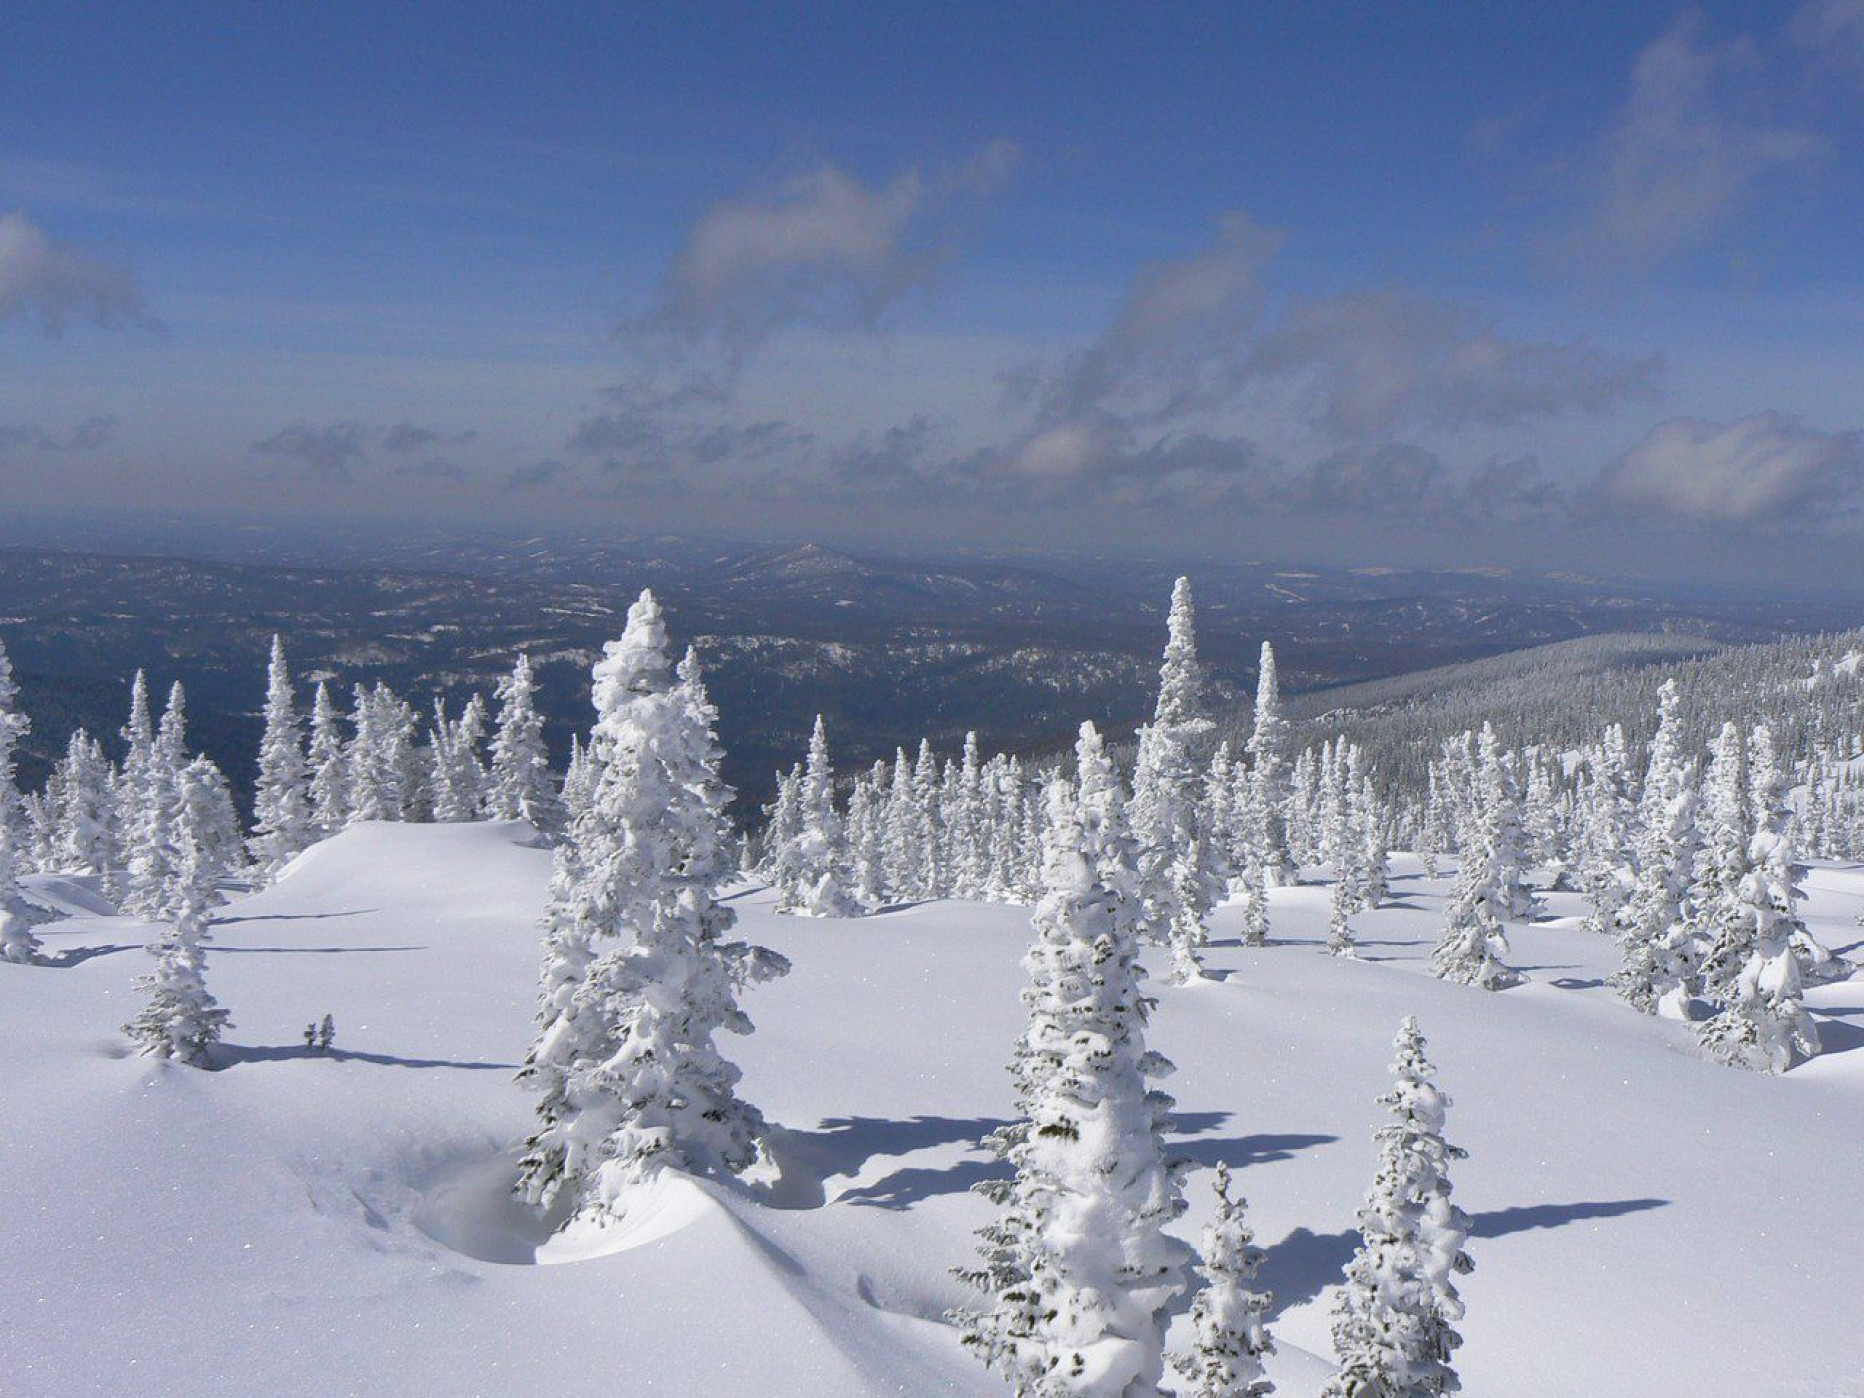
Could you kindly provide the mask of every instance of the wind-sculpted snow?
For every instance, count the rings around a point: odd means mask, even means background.
[[[774,1171],[730,1186],[670,1176],[611,1228],[557,1237],[506,1192],[534,1105],[512,1076],[533,1031],[537,938],[551,858],[521,825],[361,825],[298,856],[268,890],[218,909],[206,947],[212,991],[233,1017],[207,1074],[130,1055],[117,1029],[134,1009],[148,925],[92,915],[71,885],[55,892],[71,916],[43,926],[44,965],[0,965],[0,1158],[10,1203],[0,1214],[0,1392],[25,1398],[285,1395],[759,1398],[1002,1395],[943,1316],[972,1297],[949,1269],[968,1264],[990,1206],[970,1188],[1003,1168],[975,1143],[1014,1116],[1007,1057],[1023,1029],[1027,909],[932,901],[855,920],[778,918],[761,887],[734,893],[742,934],[791,958],[793,974],[755,990],[756,1035],[733,1043],[746,1091],[773,1124]],[[1611,940],[1580,931],[1577,895],[1550,894],[1548,921],[1508,929],[1526,983],[1491,995],[1428,974],[1448,888],[1397,855],[1389,903],[1354,917],[1359,961],[1326,956],[1327,887],[1273,888],[1267,946],[1243,948],[1240,903],[1215,912],[1205,981],[1177,989],[1153,980],[1148,1043],[1178,1064],[1169,1150],[1191,1161],[1190,1212],[1169,1230],[1193,1241],[1211,1216],[1210,1170],[1228,1163],[1264,1259],[1252,1286],[1268,1292],[1278,1394],[1313,1398],[1331,1371],[1329,1313],[1373,1168],[1394,1030],[1415,1013],[1452,1107],[1456,1201],[1472,1218],[1458,1365],[1466,1393],[1511,1398],[1836,1398],[1857,1389],[1864,1262],[1864,983],[1840,982],[1806,991],[1827,1051],[1779,1079],[1706,1062],[1688,1025],[1634,1013],[1602,984],[1620,958]],[[1854,947],[1864,871],[1820,864],[1808,879],[1807,925],[1836,951]],[[306,1048],[303,1027],[332,1014],[332,1049]],[[1174,1348],[1192,1340],[1183,1309],[1173,1319]]]

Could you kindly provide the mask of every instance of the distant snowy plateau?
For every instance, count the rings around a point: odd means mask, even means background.
[[[368,825],[309,849],[273,887],[217,910],[209,955],[215,993],[236,1021],[211,1074],[131,1055],[122,1034],[149,927],[105,916],[72,880],[27,880],[77,915],[41,927],[47,966],[0,965],[0,1126],[7,1204],[0,1212],[0,1393],[19,1398],[649,1395],[793,1398],[1004,1393],[942,1317],[971,1298],[951,1270],[969,1262],[990,1207],[969,1188],[1001,1168],[975,1142],[1013,1114],[1005,1061],[1021,1029],[1027,913],[1015,907],[936,901],[851,921],[777,917],[760,887],[735,893],[744,933],[794,960],[793,975],[745,995],[759,1032],[726,1045],[745,1073],[741,1091],[775,1123],[780,1177],[730,1186],[666,1176],[618,1224],[561,1235],[512,1200],[513,1147],[531,1128],[534,1101],[512,1078],[531,1036],[548,854],[519,825]],[[1210,1209],[1209,1169],[1228,1161],[1266,1259],[1279,1394],[1310,1398],[1330,1374],[1329,1303],[1354,1246],[1395,1028],[1417,1014],[1450,1097],[1457,1200],[1474,1218],[1458,1366],[1471,1398],[1857,1398],[1864,1393],[1864,982],[1808,992],[1827,1052],[1780,1079],[1703,1062],[1687,1026],[1632,1012],[1601,985],[1619,951],[1579,928],[1577,896],[1552,894],[1547,919],[1510,932],[1528,983],[1496,995],[1433,979],[1426,964],[1447,887],[1399,855],[1391,904],[1358,919],[1362,961],[1325,956],[1327,888],[1275,889],[1271,945],[1239,947],[1240,907],[1215,914],[1210,981],[1156,993],[1150,1041],[1178,1064],[1174,1148],[1194,1164],[1178,1234],[1194,1240]],[[1864,868],[1823,864],[1809,877],[1808,924],[1834,950],[1856,946]],[[303,1026],[333,1015],[334,1050],[306,1049]]]

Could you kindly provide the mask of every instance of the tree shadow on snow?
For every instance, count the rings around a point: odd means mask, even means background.
[[[288,922],[325,920],[352,917],[374,913],[377,909],[357,909],[303,914],[245,914],[227,917],[216,917],[209,920],[208,926],[212,927],[254,922]]]
[[[42,957],[38,964],[51,968],[69,969],[94,958],[119,952],[141,949],[135,944],[103,944],[103,945],[79,947],[67,949],[53,956]]]
[[[274,1046],[223,1044],[216,1049],[217,1067],[230,1068],[246,1063],[314,1059],[358,1062],[384,1066],[424,1069],[432,1068],[477,1071],[516,1072],[519,1064],[500,1062],[448,1060],[405,1057],[337,1048],[313,1049],[304,1045]]]
[[[956,1144],[969,1144],[978,1154],[945,1166],[904,1166],[869,1184],[841,1191],[836,1201],[900,1211],[928,1199],[967,1192],[985,1180],[1008,1178],[1013,1172],[1007,1162],[982,1157],[982,1138],[1012,1123],[1004,1119],[917,1116],[903,1119],[856,1117],[825,1120],[817,1132],[784,1131],[776,1144],[779,1155],[822,1180],[857,1175],[872,1158],[908,1155],[916,1151]],[[1255,1137],[1234,1141],[1172,1143],[1171,1152],[1202,1164],[1225,1160],[1233,1164],[1280,1158],[1298,1145],[1335,1138]],[[1176,1113],[1173,1123],[1176,1134],[1194,1134],[1219,1128],[1230,1114],[1221,1112]]]
[[[1277,1243],[1267,1246],[1255,1281],[1271,1293],[1273,1298],[1267,1313],[1270,1320],[1295,1307],[1309,1303],[1342,1280],[1343,1270],[1361,1241],[1357,1230],[1321,1235],[1299,1226]]]
[[[1834,1007],[1829,1009],[1821,1006],[1810,1007],[1814,1012],[1821,1045],[1821,1056],[1832,1056],[1864,1048],[1864,1027],[1833,1016],[1852,1014],[1864,1015],[1864,1007]]]
[[[1566,1204],[1519,1206],[1472,1214],[1471,1236],[1475,1238],[1495,1238],[1518,1232],[1559,1227],[1566,1224],[1591,1219],[1610,1218],[1667,1206],[1672,1201],[1660,1198],[1635,1198],[1609,1201],[1584,1201]]]
[[[1222,1139],[1189,1141],[1174,1140],[1167,1143],[1167,1149],[1171,1156],[1208,1169],[1224,1163],[1233,1170],[1289,1159],[1298,1151],[1336,1142],[1338,1136],[1315,1134],[1265,1134]]]
[[[1268,1313],[1270,1320],[1293,1308],[1311,1302],[1343,1281],[1344,1270],[1362,1240],[1356,1228],[1322,1235],[1299,1226],[1277,1243],[1266,1247],[1256,1281],[1274,1294]],[[1672,1201],[1655,1197],[1512,1207],[1472,1215],[1471,1238],[1490,1239],[1528,1230],[1553,1228],[1584,1220],[1616,1217],[1666,1206]]]
[[[1553,979],[1548,982],[1552,987],[1568,990],[1596,989],[1605,987],[1605,979],[1598,978],[1560,977]]]
[[[415,952],[429,949],[423,944],[319,947],[297,946],[229,946],[213,944],[210,949],[215,954],[313,954],[322,955],[387,952]]]

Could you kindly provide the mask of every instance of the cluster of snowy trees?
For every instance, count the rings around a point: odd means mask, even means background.
[[[996,1213],[979,1235],[978,1263],[959,1274],[979,1292],[979,1304],[956,1315],[966,1346],[1029,1398],[1133,1398],[1164,1393],[1167,1320],[1193,1265],[1201,1283],[1190,1305],[1194,1347],[1169,1359],[1184,1380],[1180,1398],[1261,1398],[1273,1390],[1261,1362],[1274,1349],[1265,1318],[1272,1298],[1251,1286],[1260,1259],[1226,1169],[1215,1173],[1216,1212],[1195,1253],[1165,1230],[1184,1210],[1183,1163],[1170,1157],[1163,1138],[1173,1100],[1155,1086],[1173,1066],[1145,1042],[1151,1000],[1143,993],[1138,932],[1147,918],[1141,850],[1117,810],[1057,776],[1047,785],[1042,893],[1034,908],[1035,941],[1026,957],[1028,1024],[1010,1063],[1020,1118],[986,1140],[1014,1174],[978,1187]],[[1451,1279],[1471,1266],[1462,1248],[1470,1222],[1450,1201],[1449,1162],[1462,1154],[1442,1137],[1447,1098],[1436,1088],[1416,1025],[1407,1019],[1397,1039],[1396,1087],[1381,1100],[1393,1119],[1378,1131],[1380,1163],[1360,1217],[1362,1242],[1347,1270],[1333,1323],[1339,1370],[1326,1391],[1335,1398],[1444,1394],[1458,1387],[1450,1361],[1463,1308]]]
[[[545,747],[530,663],[522,656],[496,691],[497,719],[488,732],[487,704],[476,694],[453,716],[437,701],[423,729],[412,706],[383,685],[355,687],[347,721],[324,683],[316,684],[308,714],[300,713],[281,640],[273,639],[250,832],[242,832],[228,779],[209,758],[188,750],[183,686],[173,686],[159,721],[153,717],[146,679],[137,672],[118,762],[87,732],[76,730],[42,790],[18,800],[15,859],[21,871],[98,876],[124,911],[153,919],[170,918],[180,904],[175,871],[181,822],[192,820],[211,883],[236,879],[265,882],[306,847],[360,821],[523,819],[550,833],[562,824],[560,788]]]
[[[412,707],[384,686],[356,687],[347,726],[324,684],[316,685],[308,717],[300,713],[281,640],[273,638],[250,830],[242,830],[229,780],[212,760],[189,749],[184,688],[175,683],[157,719],[143,673],[134,676],[118,761],[84,730],[75,731],[41,791],[19,795],[13,753],[26,728],[4,648],[0,646],[0,957],[30,964],[41,952],[34,928],[53,915],[21,893],[20,873],[88,876],[123,913],[163,925],[148,946],[156,968],[139,982],[147,1003],[125,1030],[145,1051],[202,1065],[228,1019],[204,986],[204,951],[212,909],[229,887],[263,884],[310,845],[360,821],[515,819],[551,832],[561,825],[560,785],[548,762],[529,661],[522,656],[496,691],[497,720],[488,734],[486,703],[475,694],[455,716],[437,702],[423,733]]]
[[[711,702],[693,652],[676,663],[658,602],[644,592],[590,674],[594,721],[559,781],[547,758],[527,659],[496,690],[497,720],[477,697],[426,722],[386,687],[355,688],[347,729],[323,683],[303,715],[281,642],[273,645],[250,830],[241,830],[225,776],[189,747],[180,685],[156,718],[138,674],[118,761],[81,731],[42,791],[19,797],[13,755],[26,725],[0,648],[0,958],[29,964],[41,956],[22,871],[88,875],[127,912],[161,924],[128,1036],[145,1051],[203,1067],[229,1018],[205,984],[210,911],[229,880],[267,881],[313,842],[363,820],[526,820],[555,842],[535,1035],[519,1077],[538,1099],[515,1188],[564,1219],[612,1220],[663,1169],[738,1176],[766,1159],[767,1128],[718,1039],[752,1031],[740,992],[790,969],[782,957],[737,939],[723,887],[746,869],[773,884],[780,912],[842,918],[914,898],[958,897],[1032,904],[1025,1028],[1010,1063],[1019,1118],[985,1142],[1012,1171],[980,1188],[996,1209],[966,1277],[980,1300],[958,1317],[966,1344],[1023,1395],[1119,1398],[1163,1394],[1168,1362],[1183,1376],[1182,1398],[1266,1394],[1267,1297],[1251,1288],[1259,1257],[1226,1170],[1216,1176],[1216,1215],[1195,1251],[1166,1230],[1183,1213],[1182,1166],[1166,1149],[1168,1061],[1149,1048],[1141,953],[1156,946],[1167,985],[1199,979],[1213,906],[1240,898],[1246,944],[1267,943],[1270,889],[1323,869],[1331,886],[1330,953],[1354,955],[1353,917],[1387,898],[1394,843],[1455,864],[1433,973],[1487,991],[1509,987],[1507,925],[1537,917],[1545,890],[1583,894],[1587,928],[1623,947],[1615,988],[1634,1009],[1693,1022],[1705,1054],[1732,1065],[1777,1073],[1820,1050],[1802,988],[1854,969],[1814,940],[1800,915],[1803,831],[1843,827],[1858,790],[1834,727],[1802,724],[1790,749],[1766,720],[1724,722],[1702,743],[1677,677],[1657,685],[1641,742],[1619,721],[1570,746],[1509,746],[1492,722],[1441,735],[1409,785],[1381,779],[1366,731],[1330,731],[1297,752],[1267,644],[1247,735],[1227,733],[1206,705],[1188,582],[1173,592],[1157,704],[1124,763],[1086,722],[1065,759],[983,758],[974,737],[945,762],[925,743],[838,784],[822,720],[751,839],[732,829]],[[1333,1323],[1339,1366],[1329,1398],[1404,1398],[1453,1392],[1468,1220],[1450,1201],[1446,1106],[1414,1022],[1399,1031],[1376,1172]],[[1195,1273],[1191,1352],[1167,1357],[1164,1325]],[[1846,671],[1815,666],[1799,695],[1836,692]]]
[[[780,911],[843,917],[894,902],[938,896],[1032,903],[1039,895],[1054,806],[1043,794],[1059,774],[1076,781],[1081,799],[1116,814],[1138,849],[1134,870],[1142,938],[1171,949],[1170,981],[1196,979],[1211,906],[1228,894],[1244,901],[1244,941],[1262,945],[1268,932],[1267,889],[1320,869],[1331,884],[1330,952],[1354,956],[1353,916],[1386,900],[1392,847],[1419,850],[1432,874],[1446,857],[1456,869],[1431,967],[1441,978],[1496,991],[1524,978],[1507,964],[1507,926],[1539,914],[1541,889],[1582,890],[1591,930],[1620,940],[1625,967],[1614,983],[1632,1007],[1697,1023],[1704,1049],[1721,1062],[1778,1072],[1819,1051],[1818,1032],[1801,1005],[1803,985],[1849,976],[1853,968],[1815,941],[1800,918],[1802,827],[1831,838],[1858,778],[1822,744],[1802,753],[1798,813],[1774,729],[1725,722],[1712,745],[1690,750],[1684,686],[1674,677],[1656,686],[1641,752],[1622,721],[1570,749],[1506,748],[1494,723],[1439,739],[1414,792],[1382,782],[1364,746],[1342,731],[1294,754],[1271,649],[1264,645],[1257,698],[1246,741],[1224,738],[1202,702],[1189,585],[1181,580],[1173,595],[1157,705],[1124,774],[1090,723],[1070,760],[981,759],[974,738],[942,765],[928,744],[854,777],[842,802],[820,719],[806,761],[781,778],[750,868],[777,886]],[[1831,693],[1860,667],[1839,665],[1790,686],[1794,696]]]

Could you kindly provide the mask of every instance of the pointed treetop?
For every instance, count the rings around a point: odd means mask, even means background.
[[[603,658],[592,668],[593,698],[598,714],[605,716],[618,712],[634,697],[669,689],[671,668],[663,614],[651,590],[644,590],[630,609],[622,637],[605,645]]]
[[[1197,660],[1191,587],[1188,577],[1180,577],[1174,586],[1168,620],[1168,638],[1160,674],[1160,684],[1154,723],[1160,726],[1183,726],[1196,722],[1200,715],[1201,674]]]

